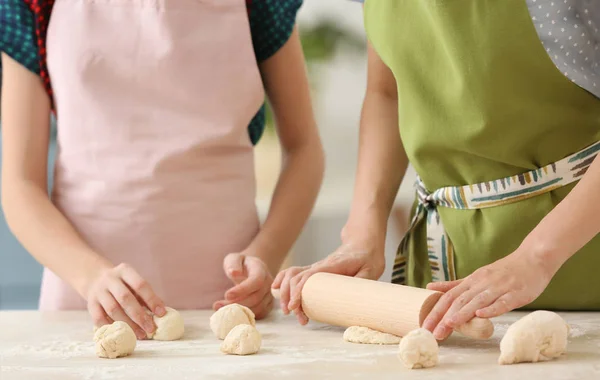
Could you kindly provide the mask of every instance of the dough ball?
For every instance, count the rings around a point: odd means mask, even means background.
[[[365,344],[373,344],[386,345],[397,344],[401,341],[400,337],[390,334],[377,331],[366,327],[356,326],[351,326],[345,330],[343,335],[343,339],[348,342],[354,343]]]
[[[425,329],[421,328],[412,331],[400,340],[398,355],[400,359],[407,368],[411,369],[428,368],[436,366],[438,362],[438,355],[439,349],[438,344],[432,333]]]
[[[117,321],[110,325],[103,326],[97,329],[94,335],[94,340],[96,344],[96,353],[98,357],[113,359],[130,355],[134,351],[137,342],[137,338],[132,328],[126,322]]]
[[[184,323],[183,319],[178,311],[172,308],[166,307],[166,313],[163,317],[153,316],[154,322],[157,328],[153,334],[148,334],[149,338],[160,341],[171,341],[181,339],[184,334]]]
[[[499,364],[514,364],[516,363],[546,361],[558,357],[566,351],[569,328],[565,321],[558,314],[547,311],[535,311],[522,318],[509,327],[500,344],[501,354],[499,358]]]
[[[246,324],[242,324],[234,327],[226,336],[220,348],[223,353],[237,355],[249,355],[257,353],[260,348],[262,339],[260,334],[254,326]]]
[[[212,315],[210,319],[210,328],[219,339],[224,339],[232,329],[238,325],[244,324],[248,325],[255,326],[255,314],[248,308],[238,304],[231,304],[221,308]]]

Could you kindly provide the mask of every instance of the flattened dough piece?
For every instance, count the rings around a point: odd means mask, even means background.
[[[428,368],[436,366],[438,362],[438,355],[439,349],[438,344],[432,333],[425,329],[421,328],[412,331],[404,337],[402,339],[399,345],[399,350],[398,355],[403,364],[410,369]]]
[[[345,330],[343,335],[343,339],[348,342],[362,344],[367,344],[390,345],[397,344],[401,341],[401,337],[394,335],[374,330],[366,327],[358,326],[351,326]]]
[[[557,314],[552,312],[539,310],[531,313],[522,318],[509,327],[500,344],[501,355],[498,360],[499,364],[515,364],[517,363],[546,361],[560,356],[566,351],[569,329],[567,323]]]

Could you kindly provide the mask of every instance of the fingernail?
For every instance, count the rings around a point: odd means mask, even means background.
[[[434,330],[433,334],[436,339],[442,339],[445,332],[445,327],[441,325],[440,325]]]
[[[422,327],[427,330],[431,331],[433,328],[434,327],[432,322],[429,320],[425,320]]]
[[[155,310],[155,314],[156,314],[160,316],[161,316],[166,313],[166,309],[164,307],[160,306],[157,306]]]
[[[142,340],[147,338],[147,334],[146,332],[142,330],[136,329],[136,335],[138,339]]]

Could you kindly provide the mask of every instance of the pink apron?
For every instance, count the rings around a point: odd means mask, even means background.
[[[56,0],[48,31],[48,65],[55,92],[59,125],[53,201],[92,247],[115,264],[129,263],[145,278],[168,305],[180,309],[208,309],[231,286],[222,269],[223,256],[246,248],[259,229],[255,198],[253,150],[247,131],[248,124],[259,108],[264,97],[262,83],[253,51],[245,0]],[[43,278],[40,310],[85,309],[86,303],[74,290],[47,269]]]

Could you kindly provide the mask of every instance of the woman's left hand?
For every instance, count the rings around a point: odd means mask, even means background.
[[[236,303],[243,305],[251,309],[254,313],[257,319],[261,319],[267,316],[273,306],[273,298],[270,289],[273,281],[273,277],[267,266],[260,258],[242,253],[232,253],[225,257],[223,265],[225,273],[228,277],[235,285],[228,290],[225,294],[225,299],[214,303],[213,309],[217,310],[226,305]]]
[[[529,252],[517,251],[491,264],[479,269],[469,276],[460,280],[444,282],[430,283],[427,288],[445,293],[438,302],[424,322],[423,327],[433,332],[436,339],[441,340],[446,338],[452,333],[453,329],[467,322],[476,316],[482,318],[490,318],[498,316],[531,303],[544,291],[560,265],[553,265],[552,260],[544,259]]]

